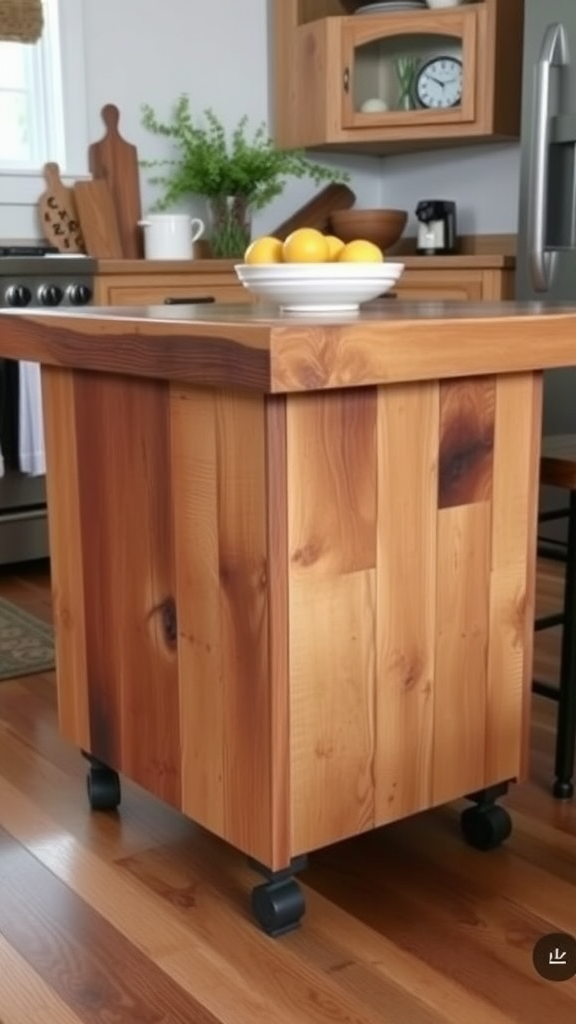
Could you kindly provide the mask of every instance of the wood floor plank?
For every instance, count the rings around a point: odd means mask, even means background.
[[[149,852],[123,862],[123,870],[103,863],[64,836],[54,835],[54,827],[47,816],[36,818],[33,805],[0,778],[0,802],[4,819],[21,842],[29,846],[44,868],[54,873],[89,905],[97,905],[100,915],[182,987],[213,1009],[219,1020],[231,1019],[240,1024],[259,1020],[266,1024],[272,1019],[283,1024],[307,1024],[314,1019],[316,1000],[326,1007],[341,1007],[339,1020],[356,1024],[388,1024],[388,1019],[362,1012],[362,1005],[339,991],[339,985],[290,953],[289,947],[276,943],[255,928],[248,911],[246,896],[255,877],[239,855],[213,837],[201,832],[186,846],[189,856],[174,857],[170,849]],[[204,857],[216,866],[213,872],[204,870]],[[224,989],[219,981],[224,976],[228,980]],[[194,866],[199,853],[201,870]]]
[[[443,865],[436,864],[428,855],[426,837],[418,837],[422,844],[406,843],[398,851],[390,837],[403,831],[404,824],[359,840],[353,858],[343,845],[319,855],[305,880],[332,901],[406,949],[423,959],[441,975],[456,975],[479,1000],[496,1005],[514,1020],[521,1019],[524,1024],[540,1024],[550,1011],[550,984],[537,976],[532,965],[532,950],[539,937],[555,930],[551,923],[508,901],[503,885],[498,896],[484,892],[482,866],[463,883],[452,869],[452,857]],[[554,1024],[573,1024],[576,1014],[576,983],[574,979],[554,991]],[[364,867],[361,875],[357,869],[359,856]],[[514,1016],[521,1007],[521,1017]]]
[[[4,829],[0,825],[0,859],[2,866],[2,898],[0,902],[0,932],[13,948],[76,1014],[84,1024],[101,1024],[105,1015],[119,1024],[155,1024],[159,1021],[206,1024],[215,1024],[216,1018],[185,992],[82,900],[48,870]]]
[[[80,1024],[80,1018],[72,1011],[70,1007],[55,994],[50,987],[8,943],[0,934],[0,1024],[64,1024]]]

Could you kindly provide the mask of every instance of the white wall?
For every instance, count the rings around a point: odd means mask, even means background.
[[[416,224],[413,213],[417,200],[426,198],[455,200],[457,205],[458,232],[465,234],[490,234],[515,233],[517,228],[519,176],[519,144],[491,145],[467,147],[388,158],[382,162],[382,183],[381,204],[386,207],[408,209],[412,215],[406,230],[408,234],[415,234]]]
[[[120,129],[126,138],[137,145],[141,157],[154,158],[169,155],[163,140],[145,131],[140,124],[142,102],[150,103],[161,118],[169,117],[172,104],[182,91],[190,95],[193,112],[199,114],[210,105],[227,126],[233,126],[245,112],[254,128],[269,116],[268,31],[267,7],[273,0],[128,0],[65,0],[65,4],[84,4],[85,64],[88,137],[95,142],[103,133],[100,108],[111,101],[121,110]],[[360,206],[400,206],[412,211],[419,198],[454,198],[459,204],[459,228],[464,231],[501,232],[516,230],[517,147],[481,148],[389,158],[333,157],[322,161],[348,169]],[[282,196],[256,217],[254,231],[269,231],[314,193],[310,182],[290,182]],[[0,238],[34,238],[40,234],[34,205],[2,206],[0,181]],[[155,196],[143,169],[141,179],[144,212],[149,208]],[[203,206],[199,201],[190,207],[192,213],[203,216]]]
[[[94,142],[104,133],[99,110],[107,103],[115,103],[121,111],[120,129],[125,138],[137,145],[141,159],[169,156],[166,141],[145,131],[140,124],[142,103],[149,102],[162,119],[169,118],[173,103],[182,91],[190,95],[192,111],[200,116],[205,107],[212,107],[226,125],[233,128],[243,114],[248,114],[251,129],[268,120],[269,100],[267,0],[117,0],[64,0],[64,4],[84,4],[85,66],[88,136]],[[324,161],[351,171],[350,185],[368,206],[380,204],[380,174],[373,172],[378,162],[369,158],[342,158]],[[307,181],[290,182],[284,193],[255,219],[254,231],[272,229],[314,193],[314,187]],[[3,206],[0,178],[0,238],[31,238],[40,236],[34,205]],[[141,183],[144,212],[148,209],[156,196],[146,179],[148,172],[142,169]],[[190,204],[191,212],[203,216],[203,203]]]

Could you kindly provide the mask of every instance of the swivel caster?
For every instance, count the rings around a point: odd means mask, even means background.
[[[461,828],[464,839],[468,845],[479,850],[486,851],[497,848],[510,836],[512,829],[512,820],[508,812],[501,806],[494,804],[479,805],[465,809],[461,815]]]
[[[297,928],[305,910],[305,900],[301,889],[296,879],[290,877],[274,882],[270,882],[254,887],[252,894],[252,908],[256,919],[266,933],[272,937],[277,937]]]
[[[121,799],[120,781],[117,772],[107,767],[97,767],[91,766],[87,773],[87,791],[90,808],[97,811],[114,810],[119,806]]]

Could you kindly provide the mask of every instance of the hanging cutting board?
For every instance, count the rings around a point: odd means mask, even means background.
[[[87,253],[91,256],[100,258],[123,259],[123,249],[114,205],[110,188],[105,180],[76,181],[74,193],[82,232]]]
[[[311,227],[321,231],[329,231],[329,216],[335,211],[350,209],[356,201],[355,193],[346,185],[342,183],[331,183],[300,208],[289,218],[271,232],[273,236],[283,240],[293,231],[302,227]]]
[[[142,238],[138,223],[141,218],[141,204],[137,148],[123,139],[118,130],[120,114],[118,108],[112,104],[107,104],[102,109],[101,114],[107,130],[102,140],[89,146],[89,166],[94,179],[105,179],[110,189],[116,213],[124,258],[140,258],[142,254]]]
[[[44,165],[43,172],[47,187],[38,200],[38,208],[42,230],[46,241],[64,253],[84,253],[85,249],[73,190],[62,183],[58,164],[51,162]]]

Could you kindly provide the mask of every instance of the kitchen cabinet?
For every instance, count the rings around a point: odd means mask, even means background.
[[[405,260],[406,268],[395,290],[397,297],[403,300],[457,300],[474,302],[507,300],[514,298],[515,278],[515,260],[513,256],[499,255],[488,256],[478,255],[439,257],[397,257]]]
[[[186,299],[211,298],[216,302],[252,302],[252,296],[238,281],[232,260],[199,260],[189,261],[99,260],[97,270],[94,297],[96,305],[132,306],[149,305],[161,305],[170,299],[182,302]]]
[[[363,0],[275,0],[275,142],[280,146],[342,149],[381,153],[462,142],[510,139],[519,137],[524,0],[479,0],[455,8],[407,10],[401,13],[356,13]],[[418,97],[418,77],[431,60],[441,60],[433,75],[428,77]],[[460,62],[461,96],[451,92],[456,86],[448,81],[457,69]]]
[[[96,277],[95,305],[131,306],[162,305],[169,299],[212,297],[215,302],[244,303],[253,301],[253,297],[237,280],[233,261],[204,260],[164,262],[160,261],[100,260]],[[472,255],[437,257],[405,256],[401,254],[389,258],[403,260],[406,269],[394,293],[400,298],[410,300],[453,300],[488,301],[512,298],[514,291],[514,260],[512,256],[496,255]]]

